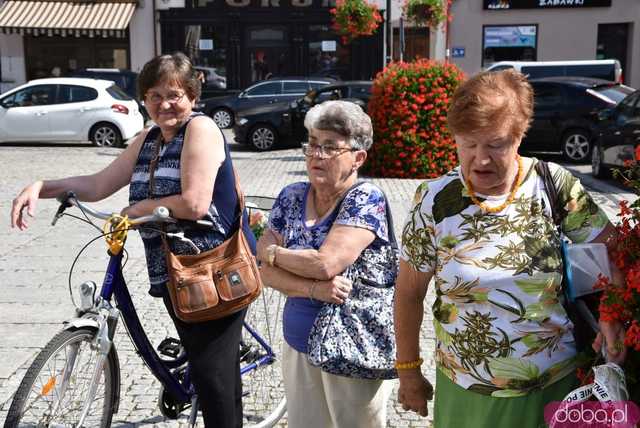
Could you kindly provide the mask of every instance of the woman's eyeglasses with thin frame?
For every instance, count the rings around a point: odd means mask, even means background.
[[[358,149],[352,148],[346,148],[340,147],[319,145],[307,143],[302,143],[302,150],[303,154],[307,157],[318,157],[322,159],[332,158],[333,157],[338,156],[346,152],[351,152],[358,151]]]
[[[172,105],[178,103],[183,99],[186,94],[184,93],[180,93],[174,92],[176,93],[171,93],[165,97],[160,94],[156,93],[149,93],[145,95],[145,101],[149,104],[157,105],[163,103],[161,102],[166,101]]]

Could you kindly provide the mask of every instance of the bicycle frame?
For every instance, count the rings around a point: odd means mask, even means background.
[[[186,362],[186,357],[174,361],[161,359],[149,341],[138,317],[121,270],[123,251],[116,255],[111,255],[100,292],[100,297],[109,303],[114,295],[119,310],[134,346],[143,360],[154,375],[164,386],[175,399],[184,402],[190,401],[194,392],[185,388],[171,373],[170,369],[179,367]]]
[[[182,366],[186,361],[186,356],[175,360],[165,360],[161,359],[151,344],[141,324],[121,270],[123,252],[117,255],[111,255],[100,292],[100,297],[108,303],[115,296],[116,303],[135,348],[152,373],[164,386],[169,393],[178,401],[187,402],[191,400],[194,391],[187,376],[183,385],[173,376],[170,370]],[[243,326],[260,345],[266,353],[257,360],[241,367],[241,376],[262,365],[272,363],[276,357],[270,345],[247,323],[243,321]]]

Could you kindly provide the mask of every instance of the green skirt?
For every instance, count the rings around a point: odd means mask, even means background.
[[[434,409],[434,428],[441,428],[537,428],[546,427],[544,419],[544,408],[549,402],[562,400],[567,394],[578,386],[579,382],[574,374],[569,375],[546,388],[521,397],[499,398],[472,392],[464,389],[453,382],[439,370],[436,370],[436,387]]]

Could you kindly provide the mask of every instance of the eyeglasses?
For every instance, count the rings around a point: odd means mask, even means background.
[[[145,95],[145,101],[150,104],[156,105],[160,104],[165,101],[172,105],[180,102],[184,97],[186,93],[170,92],[166,97],[154,92],[153,93],[149,93]]]
[[[340,147],[311,144],[307,143],[302,143],[302,150],[303,154],[307,157],[318,157],[322,159],[330,158],[341,155],[342,153],[349,152],[353,152],[359,150],[354,148],[344,148]]]

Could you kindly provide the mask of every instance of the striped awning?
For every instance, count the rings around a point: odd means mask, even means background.
[[[136,3],[123,1],[112,1],[108,2],[94,1],[41,1],[19,0],[5,0],[0,9],[0,30],[4,33],[14,33],[34,35],[63,36],[79,37],[83,36],[126,37],[126,30],[136,7]]]

